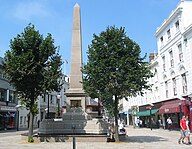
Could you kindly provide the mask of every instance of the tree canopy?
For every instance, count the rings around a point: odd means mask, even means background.
[[[38,32],[40,31],[36,31],[34,25],[29,24],[22,33],[17,35],[14,39],[10,41],[10,50],[6,51],[5,56],[4,70],[11,83],[15,88],[19,95],[26,107],[26,108],[30,110],[30,119],[29,136],[32,136],[33,129],[33,125],[34,107],[36,107],[36,100],[38,96],[42,94],[45,90],[50,91],[59,91],[62,85],[59,79],[62,75],[61,68],[62,62],[61,57],[58,52],[57,47],[54,46],[54,41],[51,34],[49,34],[44,39],[42,35]]]
[[[88,47],[88,62],[84,66],[82,70],[84,74],[83,83],[84,90],[92,97],[98,96],[102,96],[102,101],[107,108],[112,108],[115,118],[116,127],[117,126],[118,104],[120,99],[128,97],[138,93],[138,92],[142,93],[143,89],[149,89],[150,85],[148,83],[148,79],[152,76],[147,62],[144,62],[146,55],[143,57],[141,57],[141,51],[139,45],[128,37],[123,27],[117,28],[114,26],[110,26],[112,27],[107,27],[106,31],[101,32],[99,35],[94,34],[93,39],[91,43]]]

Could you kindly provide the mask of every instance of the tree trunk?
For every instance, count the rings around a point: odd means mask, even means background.
[[[30,111],[30,116],[29,127],[28,140],[28,142],[33,135],[33,121],[34,117],[31,110]]]
[[[118,142],[119,142],[119,138],[118,129],[118,99],[116,94],[115,97],[115,106],[114,110],[115,122],[115,141]]]

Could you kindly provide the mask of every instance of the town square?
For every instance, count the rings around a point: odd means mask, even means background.
[[[95,1],[89,2],[85,0],[63,1],[59,0],[53,2],[44,0],[36,1],[2,2],[0,19],[2,24],[0,43],[0,70],[1,74],[0,81],[0,149],[23,148],[71,148],[75,149],[86,148],[100,149],[111,148],[139,148],[143,149],[186,148],[191,148],[192,116],[192,18],[191,14],[192,8],[192,0],[149,1],[145,2],[141,0],[131,2],[124,0],[120,2],[115,1]]]

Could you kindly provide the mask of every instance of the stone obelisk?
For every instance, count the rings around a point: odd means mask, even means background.
[[[71,56],[70,75],[70,79],[69,90],[66,92],[67,100],[66,99],[67,104],[71,106],[72,107],[82,107],[85,111],[85,94],[83,90],[82,81],[82,74],[81,70],[82,66],[82,42],[81,27],[80,8],[78,4],[76,3],[74,7],[73,14],[73,19],[72,38],[72,43]]]

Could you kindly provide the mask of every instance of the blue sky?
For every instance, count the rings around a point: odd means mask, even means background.
[[[72,24],[73,8],[76,2],[80,5],[81,9],[82,40],[83,54],[83,62],[86,63],[87,59],[86,53],[88,50],[88,46],[91,42],[93,33],[99,34],[100,32],[105,30],[107,26],[125,27],[126,32],[129,37],[140,45],[143,54],[148,53],[157,52],[157,47],[155,35],[155,31],[168,16],[174,8],[175,9],[180,0],[2,0],[0,7],[0,56],[4,57],[5,51],[9,49],[10,38],[12,39],[22,32],[25,27],[30,23],[34,24],[36,29],[45,36],[50,32],[55,40],[55,46],[60,46],[60,54],[62,55],[62,59],[70,62],[72,30]],[[69,75],[69,64],[66,66],[65,73]]]

